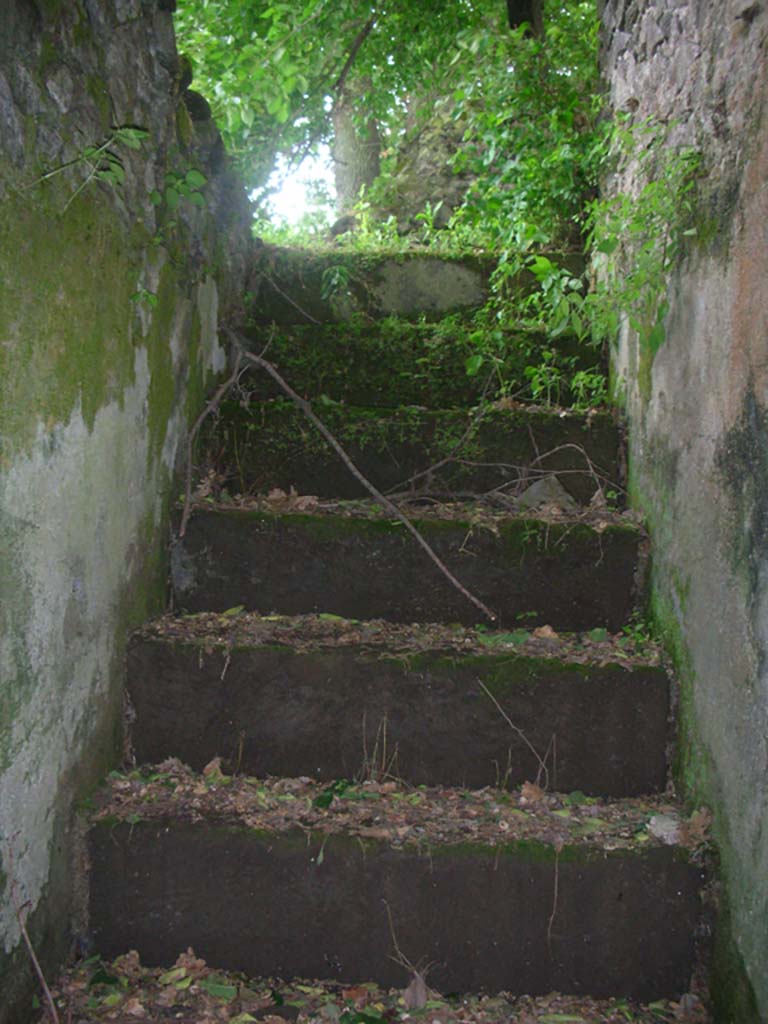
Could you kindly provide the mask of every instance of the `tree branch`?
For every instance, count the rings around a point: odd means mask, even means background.
[[[332,92],[336,94],[336,99],[334,103],[335,108],[343,92],[344,86],[356,58],[362,46],[376,24],[377,15],[375,12],[369,19],[358,33],[353,41],[345,63],[337,79],[332,87]]]
[[[401,522],[440,571],[464,597],[474,605],[491,621],[497,621],[497,616],[482,601],[473,594],[458,580],[419,532],[408,517],[367,479],[354,464],[344,449],[325,425],[315,414],[309,402],[299,396],[282,377],[274,366],[268,361],[245,350],[237,333],[229,327],[224,329],[243,358],[264,370],[272,377],[281,389],[305,415],[339,456],[347,468],[363,487],[390,513]]]
[[[209,414],[217,409],[222,400],[239,376],[242,359],[242,350],[238,349],[234,367],[229,377],[221,384],[196,420],[188,436],[186,454],[185,490],[183,510],[179,530],[179,538],[184,537],[191,510],[192,479],[193,467],[192,462],[194,442],[202,424]]]

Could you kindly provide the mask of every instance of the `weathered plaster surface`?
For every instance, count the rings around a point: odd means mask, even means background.
[[[3,743],[3,773],[0,779],[0,820],[13,825],[21,895],[36,905],[46,884],[59,781],[80,754],[83,709],[104,703],[110,692],[115,656],[114,618],[116,598],[125,580],[135,573],[140,555],[134,543],[148,515],[153,525],[161,510],[156,497],[146,488],[147,433],[144,425],[149,376],[145,349],[136,353],[136,383],[123,393],[122,409],[116,401],[100,409],[90,431],[78,409],[69,422],[47,431],[39,425],[39,442],[31,453],[15,462],[0,480],[0,504],[5,542],[4,562],[11,570],[13,593],[4,593],[0,657],[5,685],[20,684]],[[16,945],[20,933],[10,907],[5,907],[1,925],[6,953]]]
[[[164,602],[168,507],[174,495],[173,478],[189,425],[215,375],[225,369],[226,355],[218,342],[219,313],[242,292],[248,243],[245,195],[229,173],[210,123],[199,147],[194,125],[185,139],[177,137],[176,57],[169,0],[74,0],[66,4],[12,0],[4,5],[0,38],[0,589],[0,1023],[28,1020],[32,977],[11,895],[29,910],[28,927],[38,953],[49,972],[87,933],[78,891],[79,853],[74,805],[120,756],[124,649],[128,632]],[[126,175],[121,187],[93,181],[77,193],[87,171],[78,158],[84,147],[102,142],[114,124],[140,125],[151,133],[139,150],[117,147]],[[180,174],[194,166],[207,176],[206,208],[180,207],[173,220],[148,199],[168,169]],[[42,181],[39,176],[70,161],[70,169]]]
[[[640,343],[630,332],[623,333],[613,366],[625,379],[631,442],[630,460],[633,497],[646,511],[654,542],[653,597],[659,622],[675,645],[681,677],[681,723],[680,780],[691,800],[712,805],[730,923],[727,941],[719,943],[713,982],[719,1020],[741,1024],[768,1019],[768,452],[768,299],[764,283],[768,248],[768,14],[764,4],[727,0],[717,4],[668,0],[644,4],[614,0],[604,10],[604,67],[614,105],[640,119],[653,115],[673,123],[670,144],[691,143],[702,150],[706,171],[701,184],[700,225],[702,238],[672,279],[665,341],[653,359],[650,393],[642,394],[637,377]]]

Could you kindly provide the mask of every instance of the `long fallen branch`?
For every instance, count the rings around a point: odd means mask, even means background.
[[[204,420],[216,409],[239,377],[242,360],[242,350],[238,349],[233,369],[229,377],[221,384],[196,420],[188,435],[186,451],[185,484],[184,502],[179,531],[179,538],[184,537],[191,512],[192,500],[193,454],[195,440]]]
[[[339,456],[349,471],[368,492],[392,515],[401,522],[440,571],[459,592],[485,615],[490,621],[495,622],[498,617],[482,601],[468,590],[447,567],[405,514],[388,498],[373,485],[359,470],[336,438],[314,412],[310,403],[295,392],[283,378],[273,364],[261,356],[257,356],[244,349],[240,338],[237,333],[230,328],[224,329],[238,352],[239,357],[267,372],[275,381],[280,388],[303,413]]]

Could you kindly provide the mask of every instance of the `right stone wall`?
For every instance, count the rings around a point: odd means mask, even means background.
[[[624,330],[613,354],[613,372],[625,404],[630,436],[630,490],[633,503],[645,512],[653,541],[652,610],[674,653],[680,686],[677,779],[691,805],[707,804],[714,813],[713,828],[721,860],[721,911],[715,947],[713,990],[718,1021],[740,1024],[768,1020],[768,281],[768,3],[745,0],[607,0],[602,6],[602,65],[611,105],[637,122],[651,116],[670,126],[668,145],[694,145],[704,156],[698,208],[698,237],[671,278],[664,340],[654,353],[630,330]],[[610,181],[608,191],[627,188],[627,176]]]

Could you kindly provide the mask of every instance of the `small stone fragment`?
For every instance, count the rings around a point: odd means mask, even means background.
[[[551,475],[538,480],[525,490],[517,499],[518,506],[523,509],[535,509],[544,505],[555,506],[564,511],[575,512],[579,510],[577,504],[555,475]]]
[[[651,817],[648,826],[648,831],[657,839],[666,845],[676,845],[680,843],[682,836],[680,819],[676,815],[666,814],[659,814]]]

